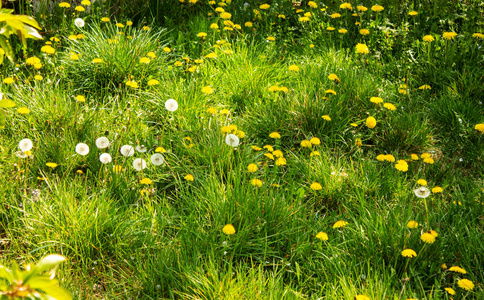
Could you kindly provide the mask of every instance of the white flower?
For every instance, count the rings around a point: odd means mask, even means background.
[[[100,163],[106,164],[111,162],[112,160],[112,159],[111,155],[107,153],[104,153],[100,155],[99,160],[102,162]]]
[[[133,155],[134,153],[134,148],[130,145],[123,145],[120,150],[121,154],[124,156],[129,157]]]
[[[83,143],[78,143],[75,148],[76,153],[77,153],[84,156],[88,154],[89,152],[89,146],[87,144]]]
[[[146,168],[146,161],[140,158],[138,158],[133,161],[133,166],[135,170],[140,171],[141,171],[141,170]]]
[[[172,99],[169,99],[165,102],[165,106],[167,110],[173,112],[177,110],[178,106],[178,104],[176,100]]]
[[[163,155],[159,154],[161,153],[156,153],[151,156],[151,161],[155,166],[162,165],[164,163],[164,159]]]
[[[104,149],[108,147],[109,145],[109,140],[105,137],[100,137],[96,139],[96,142],[95,142],[98,149]]]
[[[430,194],[430,190],[425,187],[422,186],[414,190],[415,195],[420,198],[427,198]]]
[[[22,152],[28,151],[32,149],[33,145],[32,141],[29,139],[22,139],[19,143],[19,147]]]
[[[232,134],[228,134],[225,139],[225,141],[229,146],[236,147],[239,145],[239,139],[236,135]]]
[[[16,153],[15,151],[16,156],[20,158],[27,158],[27,154],[25,152],[21,151],[17,151]]]
[[[136,150],[137,151],[141,153],[145,153],[147,150],[147,148],[143,145],[139,145],[135,148]]]
[[[75,26],[79,28],[80,28],[84,27],[85,23],[83,19],[81,18],[76,18],[74,21]]]

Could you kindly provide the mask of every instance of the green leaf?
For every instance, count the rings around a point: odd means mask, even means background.
[[[0,278],[4,278],[5,279],[11,284],[12,284],[14,279],[12,274],[11,271],[2,265],[0,265]],[[1,112],[0,115],[0,122],[1,124],[2,115],[3,117],[3,112]],[[3,119],[4,121],[4,118]]]
[[[69,292],[62,288],[58,286],[52,286],[50,287],[41,289],[48,295],[46,296],[50,296],[50,299],[61,300],[70,300],[73,298],[72,297]],[[48,299],[49,299],[49,297],[45,297]]]
[[[14,101],[6,99],[2,99],[1,101],[0,99],[0,108],[8,108],[15,107],[16,105]]]
[[[61,263],[67,259],[64,256],[56,254],[51,254],[41,259],[36,265],[37,272],[42,272],[53,268]]]
[[[0,46],[3,50],[5,53],[5,54],[10,61],[13,61],[13,52],[9,43],[7,43],[6,39],[4,36],[0,35]]]
[[[5,116],[3,110],[0,110],[0,129],[4,129],[5,127],[6,119],[5,121]]]
[[[52,279],[50,279],[50,276],[42,275],[39,276],[35,276],[31,278],[28,282],[29,287],[33,289],[40,290],[38,289],[43,290],[46,288],[53,286],[57,286],[58,284],[58,280]]]

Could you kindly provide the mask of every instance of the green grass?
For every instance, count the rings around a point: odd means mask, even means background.
[[[61,283],[78,299],[352,299],[361,294],[376,299],[481,299],[484,295],[483,183],[482,178],[483,134],[474,127],[482,122],[482,39],[472,38],[475,28],[468,25],[479,18],[479,11],[445,3],[439,10],[427,3],[411,3],[408,8],[387,0],[383,13],[367,12],[355,17],[337,6],[301,7],[313,13],[308,23],[301,23],[293,5],[275,0],[259,20],[252,10],[261,4],[251,0],[249,10],[235,0],[224,8],[242,29],[223,30],[223,22],[210,4],[151,2],[134,15],[128,7],[112,16],[110,24],[101,22],[94,12],[106,13],[100,3],[94,5],[83,29],[72,27],[69,11],[40,20],[46,25],[52,19],[51,32],[61,40],[53,43],[55,55],[39,52],[43,42],[31,44],[27,57],[38,56],[44,65],[38,70],[21,61],[2,65],[0,91],[19,106],[31,109],[29,114],[21,114],[14,108],[6,109],[7,121],[0,138],[0,248],[2,264],[31,262],[49,253],[60,253],[69,259],[56,271]],[[426,179],[429,188],[442,187],[443,193],[432,193],[424,200],[414,194],[419,179]],[[30,157],[20,158],[18,143],[26,137],[34,142]],[[126,158],[119,152],[122,145],[145,146],[147,150]],[[241,139],[236,149],[225,142],[227,125]],[[155,10],[148,19],[144,13],[161,5],[171,12],[163,21]],[[433,244],[424,243],[420,236],[430,229],[439,233]],[[456,282],[464,277],[476,284],[472,292],[460,288]],[[77,143],[86,143],[91,150],[85,157],[75,153]],[[364,41],[370,48],[370,54],[356,54],[354,46]],[[395,105],[395,111],[369,101],[373,96]],[[111,141],[107,148],[97,149],[95,140],[103,135]],[[140,157],[147,162],[147,168],[136,172],[132,162]],[[166,162],[156,167],[149,159],[159,151]],[[454,30],[460,34],[455,40],[445,41],[440,34]],[[117,29],[114,20],[135,20],[135,24]],[[406,258],[400,254],[407,247],[416,251],[418,257]],[[304,147],[301,141],[319,137],[321,144]],[[165,101],[176,99],[178,110],[167,111]],[[394,167],[400,159],[409,163],[404,173]],[[113,161],[103,165],[98,157],[109,152]],[[396,162],[378,161],[377,156],[392,154]],[[221,229],[231,223],[237,232],[229,236]],[[437,38],[429,45],[420,40],[427,33]],[[450,266],[464,267],[466,275],[447,270]],[[378,121],[373,129],[365,124],[370,115]],[[139,61],[151,52],[155,53],[147,65]],[[83,33],[84,39],[68,40],[68,35]],[[411,219],[420,223],[417,229],[406,228]],[[344,228],[332,228],[336,221],[349,222]],[[368,28],[372,34],[362,37],[357,29]],[[321,231],[328,234],[327,242],[316,237]],[[407,14],[411,9],[420,12],[414,20]],[[249,173],[248,164],[257,164],[259,170]],[[438,22],[430,12],[438,13],[445,22]],[[450,287],[457,291],[453,297],[443,289]],[[203,87],[213,87],[213,94],[204,94]],[[428,154],[435,162],[425,162],[422,154]],[[270,138],[271,132],[279,132],[281,139]],[[320,191],[310,188],[314,182],[321,184]],[[333,12],[341,12],[342,18],[330,18]],[[337,31],[344,26],[349,30],[344,36]],[[328,78],[332,72],[340,78],[336,82]],[[6,77],[14,78],[14,84],[2,82]],[[125,84],[129,81],[137,82],[137,89]],[[243,24],[252,20],[255,31]],[[286,91],[273,91],[274,87],[287,87]],[[153,181],[149,184],[140,183],[145,177]],[[209,28],[217,22],[220,32]],[[78,95],[85,96],[85,102],[76,101]],[[336,31],[328,32],[327,26],[336,26]],[[104,60],[98,65],[91,61],[96,58]],[[430,90],[418,89],[428,83]],[[287,162],[281,166],[280,153]],[[294,64],[300,71],[288,70]],[[154,78],[159,84],[147,85]],[[205,39],[196,35],[206,31]],[[275,16],[284,12],[286,19]],[[141,28],[150,23],[151,30]]]

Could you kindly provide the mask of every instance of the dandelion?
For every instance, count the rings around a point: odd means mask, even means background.
[[[479,39],[484,39],[484,34],[480,33],[474,33],[473,35],[472,33],[472,37]]]
[[[357,300],[371,300],[368,296],[364,295],[356,295],[354,299]]]
[[[343,28],[342,28],[338,30],[339,33],[344,34],[348,32],[348,30]]]
[[[232,16],[231,14],[227,12],[224,12],[220,14],[220,17],[225,20],[227,20],[231,18]]]
[[[368,8],[364,6],[357,6],[357,10],[361,12],[364,12],[368,10]]]
[[[384,102],[383,107],[391,111],[395,111],[396,109],[395,105],[394,105],[391,103],[385,103]]]
[[[56,163],[48,162],[50,163],[46,163],[46,166],[52,169],[56,168],[58,165]]]
[[[152,164],[156,166],[161,165],[165,162],[163,155],[159,153],[156,153],[152,155],[150,161],[151,159]]]
[[[140,171],[146,168],[147,165],[145,160],[141,159],[142,158],[138,158],[133,161],[133,166],[136,171]],[[130,156],[133,154],[129,155]],[[133,151],[134,153],[134,150]]]
[[[425,42],[429,42],[427,43],[435,41],[435,38],[431,35],[426,35],[424,36],[423,36],[422,40]]]
[[[432,190],[432,193],[436,194],[434,193],[442,193],[443,191],[442,187],[437,187],[439,186],[432,188],[431,192]]]
[[[310,153],[310,157],[316,156],[320,156],[320,152],[318,151],[314,151]]]
[[[327,94],[331,94],[336,95],[336,91],[335,91],[332,89],[327,89],[329,90],[325,90],[326,95]]]
[[[280,157],[276,159],[275,164],[278,166],[282,166],[287,164],[287,160],[284,157]]]
[[[33,145],[32,141],[29,139],[22,139],[19,143],[19,149],[24,152],[29,151],[32,149]]]
[[[78,143],[75,148],[75,152],[80,155],[84,156],[88,154],[89,152],[89,146],[87,144],[83,143]]]
[[[319,6],[315,3],[317,2],[311,1],[310,1],[306,4],[310,7],[312,8],[316,8]]]
[[[455,295],[456,294],[455,290],[449,287],[443,289],[447,292],[447,293],[451,295]]]
[[[330,26],[325,29],[329,31],[334,31],[335,29],[336,28]]]
[[[408,171],[408,163],[404,160],[399,160],[395,166],[396,169],[402,172],[404,172]]]
[[[410,229],[414,229],[417,228],[419,224],[417,224],[419,223],[413,220],[411,220],[407,223],[407,227]]]
[[[59,7],[64,8],[69,8],[70,6],[70,4],[66,2],[61,2],[60,4],[59,2]]]
[[[424,163],[431,164],[435,163],[434,162],[434,159],[430,157],[426,158],[423,159]]]
[[[103,62],[103,59],[99,58],[96,58],[92,60],[92,63],[94,63],[98,64]]]
[[[362,54],[368,54],[369,52],[369,50],[366,44],[358,43],[355,48],[356,48],[356,52]]]
[[[423,85],[418,88],[421,90],[430,90],[431,89],[430,85]]]
[[[280,139],[281,137],[281,135],[277,132],[273,132],[269,134],[269,137],[275,139]]]
[[[268,41],[275,41],[275,37],[270,36],[265,39]]]
[[[84,12],[85,10],[85,8],[81,6],[77,6],[76,5],[75,10],[79,12]]]
[[[141,57],[139,61],[139,63],[141,63],[148,64],[151,60],[147,57]]]
[[[270,8],[270,5],[268,4],[263,4],[258,7],[262,10],[266,10]]]
[[[301,147],[307,147],[307,148],[311,147],[311,142],[308,140],[305,140],[301,141]]]
[[[331,18],[335,19],[336,18],[340,18],[341,16],[341,14],[337,13],[333,13],[332,15],[331,13]]]
[[[435,242],[435,237],[431,234],[427,232],[421,235],[421,240],[426,243],[431,244]]]
[[[476,130],[480,132],[480,133],[484,133],[484,124],[482,123],[478,124],[476,124],[474,128]]]
[[[105,137],[100,137],[96,139],[96,142],[95,142],[98,149],[104,149],[108,147],[109,145],[109,140]]]
[[[467,273],[466,270],[458,266],[453,266],[451,267],[447,270],[454,272],[456,272],[461,274],[465,274]]]
[[[333,225],[333,229],[341,228],[346,226],[348,223],[348,222],[340,220],[340,221],[335,222]]]
[[[37,75],[34,76],[34,80],[40,81],[44,79],[43,78],[42,76],[37,74]]]
[[[260,179],[255,179],[257,178],[253,179],[249,182],[254,186],[259,187],[261,187],[263,183],[262,182]]]
[[[192,174],[188,174],[183,178],[187,181],[193,182],[194,180],[194,176]]]
[[[419,198],[427,198],[430,194],[430,190],[422,186],[414,190],[414,194]]]
[[[360,34],[365,36],[366,35],[370,34],[370,31],[367,29],[362,29],[358,32],[360,32]]]
[[[258,170],[258,166],[256,164],[252,163],[250,165],[249,163],[247,170],[248,168],[248,172],[254,173],[255,172]]]
[[[289,65],[289,70],[291,71],[298,72],[299,71],[299,67],[295,65],[291,65],[290,67]]]
[[[395,162],[396,159],[395,158],[392,154],[387,154],[386,156],[385,154],[384,160],[385,160],[389,162]]]
[[[454,32],[444,32],[442,36],[443,36],[443,38],[447,40],[451,40],[455,38],[458,34]]]
[[[201,89],[201,90],[204,94],[208,95],[213,93],[214,91],[210,86],[206,86]]]
[[[228,235],[232,235],[236,233],[236,231],[233,225],[232,224],[228,224],[223,227],[222,232]]]
[[[91,5],[91,2],[88,0],[82,0],[81,3],[81,5],[87,6]]]
[[[148,86],[152,86],[160,84],[159,83],[159,81],[155,79],[152,79],[147,82]]]
[[[27,108],[25,107],[21,107],[17,109],[17,112],[23,115],[25,114],[29,114],[30,112],[31,111]]]
[[[402,251],[401,254],[404,257],[413,258],[411,257],[416,257],[417,255],[417,254],[414,250],[410,249],[406,249]]]
[[[274,160],[274,158],[273,154],[269,153],[266,153],[263,155],[272,160]]]
[[[316,137],[313,137],[309,140],[312,145],[320,145],[321,143],[320,139]]]
[[[178,104],[176,100],[172,99],[168,99],[165,103],[165,107],[168,111],[173,112],[177,110],[178,106]]]
[[[343,3],[340,5],[340,9],[345,9],[352,10],[353,8],[351,4],[349,3]]]
[[[471,281],[467,279],[462,279],[457,282],[457,283],[459,287],[468,291],[471,291],[474,287],[474,283]]]
[[[142,178],[144,179],[140,180],[140,184],[142,184],[149,185],[153,183],[151,179],[147,178]]]
[[[331,121],[331,119],[329,115],[323,115],[322,118],[327,121]]]
[[[371,11],[372,10],[376,12],[380,12],[384,10],[384,7],[379,5],[374,5],[371,7]]]
[[[150,29],[150,27],[148,26],[144,26],[141,28],[145,31],[149,31]]]
[[[371,129],[375,127],[377,123],[376,119],[375,118],[370,116],[366,120],[366,126]]]
[[[81,18],[76,18],[74,21],[75,26],[79,28],[80,28],[84,27],[85,23],[83,19]]]
[[[145,153],[148,150],[146,146],[144,145],[140,145],[136,146],[135,150],[141,153]]]
[[[239,137],[237,135],[233,134],[228,134],[225,139],[226,144],[227,144],[232,147],[237,147],[239,144]]]
[[[417,185],[418,184],[422,186],[427,186],[428,183],[427,182],[425,179],[420,179],[417,181]]]
[[[49,54],[53,54],[55,53],[55,49],[49,45],[44,45],[46,46],[41,47],[41,52]]]
[[[322,190],[322,186],[321,184],[317,182],[313,182],[310,186],[311,189],[315,191]]]
[[[328,236],[327,233],[323,232],[319,232],[316,236],[316,238],[317,238],[323,241],[327,241],[328,240]]]
[[[131,157],[130,156],[134,155],[134,147],[130,145],[124,145],[120,148],[120,152],[123,156],[127,157]]]
[[[112,160],[112,159],[111,155],[107,153],[104,153],[100,155],[99,159],[101,163],[106,164],[110,163]]]
[[[371,102],[376,104],[383,103],[383,99],[380,97],[371,97],[370,99],[370,103]]]
[[[110,18],[106,17],[101,18],[101,21],[104,22],[109,22],[110,20]]]
[[[418,12],[414,11],[410,11],[409,14],[410,16],[414,16],[418,15]]]

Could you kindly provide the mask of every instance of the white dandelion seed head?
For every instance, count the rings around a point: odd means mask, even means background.
[[[232,134],[228,134],[225,139],[225,141],[229,146],[236,147],[239,145],[239,139],[236,135]]]
[[[85,23],[83,19],[81,18],[76,18],[74,21],[75,26],[79,28],[80,28],[84,27]]]
[[[160,154],[160,153],[156,153],[151,156],[151,160],[152,164],[156,166],[161,165],[164,163],[164,159],[163,155]]]
[[[17,151],[16,153],[15,151],[15,155],[20,158],[27,158],[27,154],[25,152],[21,151]]]
[[[99,160],[102,162],[100,163],[106,164],[110,163],[112,160],[112,159],[111,155],[107,153],[104,153],[100,155]]]
[[[83,143],[78,143],[75,148],[75,150],[77,154],[85,156],[86,155],[89,153],[89,146],[87,144]]]
[[[98,149],[104,149],[108,147],[109,146],[109,142],[108,138],[104,137],[100,137],[96,139],[96,142],[95,142]]]
[[[430,194],[430,190],[423,186],[420,187],[414,190],[415,195],[420,198],[427,198]]]
[[[168,99],[165,103],[165,108],[169,111],[173,112],[177,110],[178,108],[178,104],[176,100],[172,99]]]
[[[130,157],[130,156],[134,155],[134,150],[133,146],[129,145],[123,145],[120,149],[121,154],[126,157]]]
[[[138,158],[133,161],[133,166],[136,171],[140,171],[146,168],[146,161],[140,158]]]
[[[19,143],[19,147],[22,152],[28,151],[32,149],[33,145],[32,141],[29,139],[22,139]]]
[[[143,145],[139,145],[135,148],[136,150],[137,151],[141,153],[145,153],[147,151],[147,147]]]

